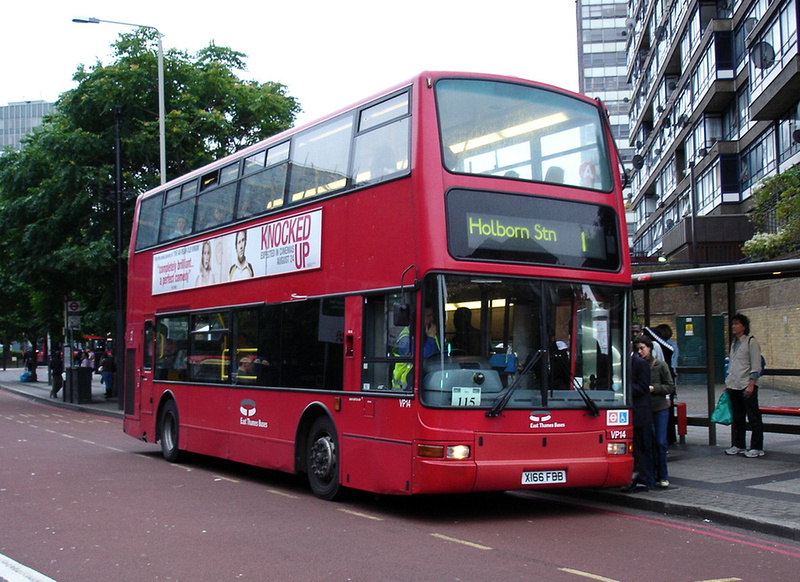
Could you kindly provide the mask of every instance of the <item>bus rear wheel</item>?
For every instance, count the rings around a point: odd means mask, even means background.
[[[169,400],[163,407],[160,419],[160,433],[161,437],[160,442],[163,457],[170,462],[178,462],[182,454],[179,448],[179,419],[177,406],[173,400]]]
[[[313,492],[317,497],[327,500],[333,500],[339,496],[342,488],[339,479],[339,452],[338,441],[333,423],[329,418],[324,416],[315,420],[309,433],[306,458],[308,481]]]

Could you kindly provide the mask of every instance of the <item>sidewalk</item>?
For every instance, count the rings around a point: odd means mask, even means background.
[[[723,453],[730,445],[730,427],[713,424],[716,435],[716,446],[709,445],[709,427],[689,426],[684,444],[670,446],[668,461],[670,487],[631,495],[612,489],[570,491],[568,495],[610,504],[706,520],[713,523],[729,525],[800,541],[800,434],[765,433],[765,457],[750,459],[742,455],[730,456]],[[705,386],[678,385],[679,400],[686,403],[688,417],[708,418],[707,390]],[[759,387],[759,403],[763,406],[800,406],[800,392]],[[800,425],[800,417],[790,418],[764,415],[765,424]],[[715,397],[719,396],[723,386],[716,386]]]
[[[563,494],[579,499],[589,499],[603,503],[707,520],[800,541],[800,435],[765,433],[765,457],[752,459],[724,454],[724,450],[730,446],[730,428],[723,426],[716,426],[717,446],[709,446],[709,428],[689,425],[685,444],[677,444],[670,448],[669,457],[670,487],[637,494],[625,494],[616,489],[587,489],[567,491]],[[45,369],[40,367],[38,383],[19,382],[20,368],[0,372],[0,388],[52,405],[107,416],[121,418],[123,414],[116,399],[107,401],[98,375],[93,375],[92,404],[72,404],[50,398]],[[687,404],[689,416],[706,418],[706,386],[679,386],[679,398]],[[778,406],[800,406],[800,393],[765,388],[760,395],[760,404]],[[767,417],[766,421],[782,424],[800,424],[800,419]]]
[[[77,404],[69,403],[64,401],[65,392],[64,388],[59,392],[58,399],[49,398],[50,388],[48,382],[47,369],[40,366],[37,370],[38,382],[21,382],[19,379],[23,368],[9,368],[5,370],[0,370],[0,388],[15,393],[49,404],[60,407],[87,412],[108,417],[122,418],[123,414],[117,398],[106,400],[105,395],[105,390],[99,374],[92,374],[92,385],[91,389],[92,403]]]

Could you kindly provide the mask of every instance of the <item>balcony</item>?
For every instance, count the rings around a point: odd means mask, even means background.
[[[746,215],[741,214],[727,215],[699,216],[695,218],[695,229],[697,236],[697,261],[701,263],[714,262],[736,262],[744,258],[741,248],[742,244],[753,236],[753,227]],[[662,253],[670,259],[682,262],[692,262],[692,224],[691,216],[686,216],[663,236]]]

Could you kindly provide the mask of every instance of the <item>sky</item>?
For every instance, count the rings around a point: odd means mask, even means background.
[[[25,100],[55,101],[61,93],[75,87],[72,78],[79,65],[110,64],[111,43],[133,28],[112,24],[78,24],[71,21],[78,16],[153,26],[163,34],[164,51],[173,48],[193,53],[213,43],[247,54],[247,71],[236,72],[241,79],[283,83],[304,109],[296,121],[300,126],[402,82],[427,69],[505,74],[545,82],[576,91],[578,87],[575,0],[241,0],[227,1],[141,0],[124,2],[104,0],[40,0],[34,3],[8,2],[2,9],[4,23],[0,35],[0,105]]]

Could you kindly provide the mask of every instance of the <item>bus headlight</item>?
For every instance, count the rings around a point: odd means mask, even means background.
[[[447,447],[447,455],[446,455],[448,459],[456,459],[461,460],[470,458],[470,446],[466,445],[451,445]]]
[[[457,460],[461,460],[470,458],[471,450],[469,445],[449,445],[445,446],[441,445],[417,444],[417,453],[419,457],[434,458],[444,458]]]
[[[627,444],[623,442],[607,442],[607,455],[622,455],[626,454],[627,450]]]

